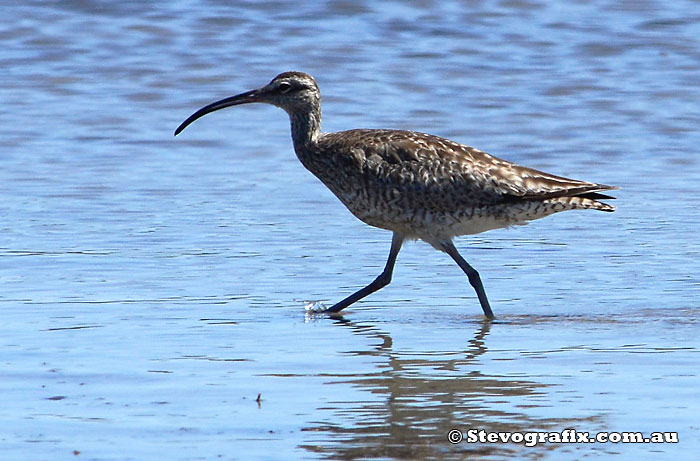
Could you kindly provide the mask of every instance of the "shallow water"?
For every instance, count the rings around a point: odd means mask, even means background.
[[[0,214],[0,453],[3,459],[316,459],[383,458],[572,459],[619,454],[624,459],[686,459],[700,450],[698,371],[700,300],[698,215],[700,122],[700,9],[695,2],[580,2],[573,6],[537,1],[423,2],[416,6],[370,2],[273,3],[179,2],[146,6],[141,2],[66,1],[4,6],[1,37]],[[560,174],[619,186],[616,214],[572,211],[516,228],[457,240],[463,255],[479,270],[498,320],[484,324],[476,297],[458,267],[424,243],[407,244],[399,256],[392,284],[333,319],[305,314],[305,301],[335,302],[373,279],[383,269],[391,235],[358,222],[294,159],[286,115],[273,107],[240,107],[205,117],[175,139],[171,132],[187,115],[208,102],[261,85],[280,72],[293,69],[314,74],[324,94],[324,130],[372,127],[417,129],[449,137],[516,162]],[[678,444],[578,444],[448,443],[447,432],[474,428],[496,431],[678,431]]]

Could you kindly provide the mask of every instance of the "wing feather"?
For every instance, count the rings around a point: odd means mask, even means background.
[[[329,137],[337,137],[336,141],[346,145],[346,149],[332,149],[336,152],[352,152],[356,161],[364,162],[370,170],[404,184],[429,188],[433,185],[447,184],[454,188],[469,191],[473,197],[479,197],[488,203],[517,200],[543,200],[562,197],[585,196],[592,199],[610,199],[614,198],[598,192],[617,189],[613,186],[566,178],[523,166],[495,157],[483,151],[436,136],[418,132],[397,130],[352,130],[325,135]]]

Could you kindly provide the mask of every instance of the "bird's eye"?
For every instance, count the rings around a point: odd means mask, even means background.
[[[278,86],[278,90],[283,94],[288,92],[291,90],[292,86],[290,83],[286,82],[281,82]]]

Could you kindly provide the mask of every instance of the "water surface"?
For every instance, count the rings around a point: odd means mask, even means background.
[[[698,266],[700,105],[700,10],[696,2],[616,2],[599,0],[568,5],[536,1],[386,3],[366,2],[266,3],[190,2],[28,2],[3,8],[0,95],[4,115],[0,133],[0,439],[2,459],[228,459],[473,458],[578,459],[616,454],[625,459],[683,459],[698,452],[698,321],[700,310]],[[484,324],[476,297],[461,271],[446,256],[421,243],[407,244],[400,254],[391,286],[348,309],[343,319],[307,316],[305,301],[335,302],[372,280],[383,269],[391,235],[358,222],[293,156],[286,114],[272,107],[237,107],[205,117],[174,139],[172,130],[200,105],[262,85],[286,69],[313,73],[324,94],[325,131],[364,127],[407,128],[449,137],[513,161],[554,173],[620,186],[616,213],[570,212],[511,229],[458,239],[458,248],[480,272],[499,321]],[[494,431],[678,431],[679,444],[449,444],[447,432],[472,428]]]

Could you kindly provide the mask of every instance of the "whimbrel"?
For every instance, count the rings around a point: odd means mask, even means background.
[[[436,136],[412,131],[381,129],[357,129],[333,133],[321,133],[321,95],[315,80],[303,72],[283,72],[263,87],[217,101],[196,111],[175,130],[175,136],[195,120],[211,112],[231,106],[252,103],[267,103],[284,109],[289,114],[294,149],[303,166],[324,183],[357,218],[369,225],[394,232],[386,266],[381,274],[368,285],[324,311],[336,313],[390,283],[396,259],[403,242],[408,239],[419,239],[448,254],[466,274],[477,295],[485,316],[490,319],[494,317],[478,272],[461,256],[453,243],[453,237],[521,224],[562,211],[581,208],[612,212],[615,208],[598,200],[615,198],[601,193],[618,187],[565,178],[518,165],[490,155],[480,150]]]

